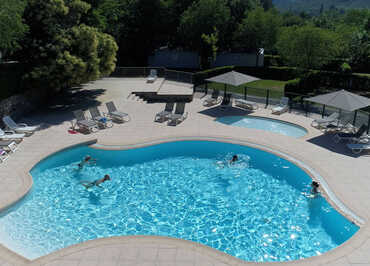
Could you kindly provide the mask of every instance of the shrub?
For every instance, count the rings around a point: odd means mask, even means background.
[[[344,62],[341,66],[340,69],[342,73],[351,73],[352,71],[351,67],[348,63]]]

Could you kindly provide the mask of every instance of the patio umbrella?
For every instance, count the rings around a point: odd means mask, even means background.
[[[237,86],[254,81],[259,80],[259,78],[258,78],[240,73],[235,71],[231,71],[205,80],[207,81],[214,82],[218,83],[225,84],[224,91],[224,95],[226,95],[227,84],[228,85]]]
[[[370,106],[370,99],[353,93],[351,93],[345,90],[339,90],[339,91],[307,98],[306,101],[314,102],[316,103],[323,104],[323,115],[325,110],[325,106],[329,106],[337,108],[343,110],[352,112],[355,111],[354,122],[355,123],[357,113],[357,109],[358,110],[365,107]]]

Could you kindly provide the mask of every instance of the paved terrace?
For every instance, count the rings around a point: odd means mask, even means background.
[[[305,163],[325,178],[330,188],[345,206],[365,220],[358,233],[343,245],[323,255],[299,261],[284,263],[267,263],[263,265],[370,265],[370,230],[368,224],[370,217],[370,185],[369,156],[354,157],[343,145],[334,145],[330,135],[325,135],[310,126],[312,119],[299,115],[286,113],[279,116],[272,115],[270,110],[261,108],[251,115],[277,118],[298,124],[307,128],[309,132],[304,138],[297,139],[259,130],[234,127],[215,122],[215,117],[226,115],[243,115],[248,113],[235,107],[222,112],[219,107],[209,108],[202,107],[202,99],[195,98],[193,102],[186,105],[186,109],[189,113],[188,118],[182,123],[175,127],[153,122],[154,114],[164,109],[164,104],[148,104],[127,99],[132,89],[132,84],[125,79],[103,79],[87,85],[82,89],[74,89],[66,99],[54,103],[49,109],[25,118],[23,121],[33,124],[43,123],[42,129],[20,143],[19,148],[6,162],[0,165],[0,209],[8,206],[21,198],[32,187],[32,180],[28,172],[40,160],[51,153],[72,145],[96,139],[98,144],[124,146],[173,138],[196,137],[200,138],[219,137],[234,142],[250,142],[266,146],[292,156]],[[146,266],[153,265],[184,266],[261,265],[254,263],[248,263],[202,245],[186,241],[159,237],[116,237],[94,240],[68,247],[30,262],[0,245],[0,266],[40,265],[47,266],[94,266],[98,265],[111,266],[127,265]],[[88,135],[78,134],[72,135],[68,133],[72,120],[71,110],[99,104],[102,111],[106,110],[102,103],[113,99],[118,107],[131,115],[132,121],[124,124],[115,124],[113,128],[107,129]]]

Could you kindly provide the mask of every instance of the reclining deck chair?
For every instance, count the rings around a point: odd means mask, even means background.
[[[81,110],[75,110],[77,111],[73,111],[73,113],[77,121],[76,123],[78,127],[82,130],[84,130],[90,133],[98,131],[98,124],[94,121],[86,118],[86,117],[83,111]]]
[[[126,113],[117,110],[117,109],[113,101],[106,103],[106,108],[107,106],[108,111],[107,115],[114,121],[122,122],[126,122],[130,120],[130,116]]]
[[[23,133],[27,135],[30,135],[34,133],[39,127],[40,126],[29,126],[26,124],[22,123],[18,124],[9,116],[5,116],[4,118],[3,116],[3,121],[7,127],[8,128],[11,130],[15,131],[17,133]]]

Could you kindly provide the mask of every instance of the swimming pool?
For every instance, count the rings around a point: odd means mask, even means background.
[[[195,241],[248,261],[288,261],[319,255],[347,241],[359,228],[342,216],[321,197],[313,198],[309,197],[311,179],[303,170],[286,160],[268,152],[246,146],[212,141],[176,141],[135,149],[116,151],[99,150],[84,146],[77,147],[52,155],[34,167],[31,172],[34,180],[33,189],[22,201],[0,215],[0,235],[1,243],[30,260],[73,244],[97,238],[126,235],[160,235]],[[113,180],[103,183],[101,188],[85,189],[79,182],[83,180],[95,180],[109,173]],[[88,166],[78,171],[77,164],[87,153],[97,160],[97,164]],[[228,161],[235,153],[240,159],[231,166]]]
[[[262,130],[269,131],[280,134],[297,138],[305,136],[307,134],[307,130],[300,126],[290,123],[279,120],[261,117],[245,116],[225,116],[216,119],[216,121],[225,124],[239,127],[259,129]]]

